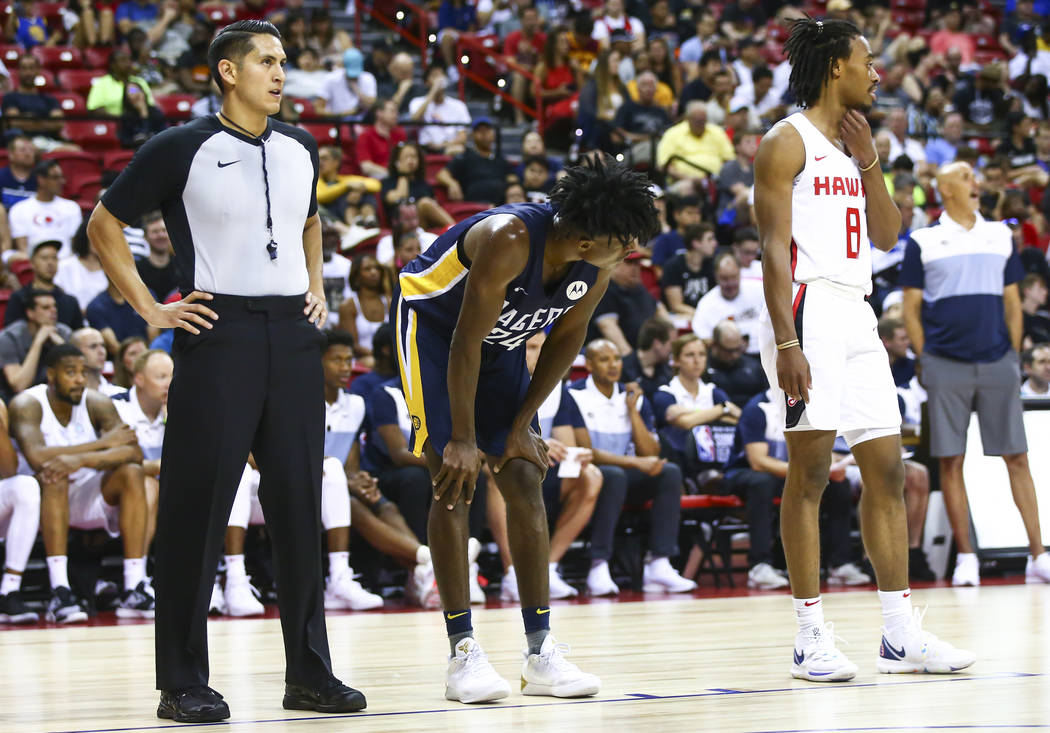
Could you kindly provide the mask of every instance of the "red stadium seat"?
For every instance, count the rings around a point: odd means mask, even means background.
[[[999,48],[997,49],[977,50],[975,54],[974,59],[977,64],[984,65],[997,61],[1007,61],[1009,57],[1005,50]]]
[[[926,5],[926,0],[890,0],[890,6],[891,10],[918,11],[924,10]]]
[[[89,69],[106,69],[108,64],[108,60],[113,50],[113,47],[91,47],[84,50],[83,54],[84,68]]]
[[[20,259],[18,260],[13,260],[8,263],[8,267],[11,273],[15,275],[19,282],[23,287],[29,285],[34,278],[34,274],[30,260],[26,259]]]
[[[95,79],[105,75],[105,71],[94,69],[64,69],[58,72],[58,79],[59,83],[63,89],[76,92],[82,95],[86,98],[89,94],[92,83]]]
[[[972,34],[973,39],[978,50],[997,50],[1001,48],[997,37],[993,34]]]
[[[921,10],[916,11],[897,11],[892,13],[892,20],[903,29],[913,31],[923,27],[925,20],[925,13]]]
[[[32,53],[40,62],[43,67],[56,71],[63,69],[79,69],[83,67],[83,60],[80,50],[74,47],[55,47],[37,46],[32,49]]]
[[[60,164],[66,179],[64,194],[70,198],[75,198],[78,188],[84,181],[99,178],[101,172],[98,158],[90,153],[70,151],[57,151],[44,154],[40,157],[45,160],[55,160]]]
[[[301,123],[297,126],[309,132],[317,141],[319,145],[338,145],[340,140],[339,127],[337,124],[329,123]]]
[[[6,66],[11,67],[15,66],[18,60],[25,52],[24,48],[19,44],[0,44],[0,58]],[[8,71],[14,71],[10,67]]]
[[[300,117],[304,119],[313,119],[319,116],[312,102],[308,99],[296,98],[292,100],[292,107]]]
[[[103,188],[102,178],[96,177],[79,181],[73,194],[70,198],[77,200],[94,200]]]
[[[193,103],[197,101],[197,96],[190,94],[170,94],[172,95],[155,96],[155,102],[157,107],[170,119],[188,119],[190,115],[190,110]]]
[[[447,166],[452,157],[446,155],[426,153],[425,156],[425,180],[433,186],[437,175],[441,170]]]
[[[106,171],[120,172],[130,162],[134,155],[134,151],[128,150],[110,150],[104,152],[102,158],[102,169]]]
[[[82,114],[86,112],[86,105],[84,97],[76,92],[60,91],[55,91],[52,94],[58,101],[64,113],[75,114]]]
[[[54,73],[47,69],[41,69],[34,81],[36,88],[43,92],[52,92],[57,90],[56,82]]]
[[[109,120],[91,120],[89,121],[70,121],[65,124],[65,138],[87,150],[101,151],[119,148],[120,144],[116,132],[116,122]]]
[[[38,12],[46,21],[50,28],[63,28],[62,10],[68,7],[68,2],[37,2],[36,7]]]
[[[205,3],[198,6],[197,11],[209,19],[214,24],[219,26],[231,23],[235,18],[235,14],[233,8],[223,3],[215,2]]]
[[[486,203],[465,201],[449,201],[444,206],[445,210],[458,222],[463,220],[488,209],[490,205]]]

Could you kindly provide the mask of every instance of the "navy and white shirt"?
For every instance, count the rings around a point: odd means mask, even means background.
[[[586,427],[568,392],[568,387],[563,383],[556,387],[545,400],[537,411],[537,420],[539,424],[541,437],[548,440],[551,436],[552,430],[555,426]]]
[[[731,455],[726,464],[726,475],[730,476],[738,470],[751,468],[746,451],[746,446],[753,443],[767,442],[770,457],[784,461],[788,458],[786,441],[784,435],[782,409],[772,404],[767,390],[752,398],[743,409],[737,426]]]
[[[924,351],[935,355],[966,362],[995,362],[1012,347],[1004,316],[1003,291],[1005,286],[1019,282],[1024,276],[1023,266],[1013,244],[1011,231],[1004,223],[987,221],[977,214],[975,226],[968,230],[944,213],[936,225],[913,231],[907,244],[899,280],[901,286],[923,289],[923,301],[921,314],[925,337]]]
[[[137,388],[133,386],[130,390],[118,393],[112,396],[113,405],[122,421],[134,430],[145,460],[160,460],[165,433],[166,417],[166,410],[162,409],[158,414],[156,418],[151,420],[144,412],[138,399]]]
[[[121,222],[132,223],[151,210],[161,209],[174,250],[179,276],[178,288],[184,295],[194,290],[239,296],[302,295],[308,290],[309,281],[303,244],[303,231],[307,219],[316,213],[317,144],[309,132],[270,119],[261,138],[254,138],[222,125],[216,116],[208,116],[165,131],[147,141],[101,199],[104,206]],[[271,259],[267,249],[270,238],[267,229],[267,179],[277,259]],[[263,176],[263,148],[268,176]]]
[[[620,384],[614,385],[612,396],[608,398],[598,390],[591,376],[570,385],[568,392],[572,399],[568,403],[570,412],[564,414],[565,424],[577,426],[581,423],[588,431],[593,449],[623,456],[636,455],[630,416],[626,404],[626,393]],[[647,399],[641,395],[638,410],[648,431],[655,432],[655,424],[653,411]]]
[[[378,433],[378,428],[387,425],[396,425],[402,433],[407,444],[411,445],[412,419],[402,389],[400,377],[394,377],[383,382],[373,390],[367,404],[367,434],[364,440],[364,449],[362,453],[362,467],[375,476],[397,467],[391,458],[385,442]]]
[[[681,405],[695,410],[708,409],[718,404],[730,401],[727,394],[713,384],[700,382],[696,398],[683,386],[677,376],[669,384],[661,387],[653,398],[653,404],[661,434],[675,451],[688,455],[688,442],[691,436],[695,444],[699,462],[724,464],[729,458],[735,434],[734,426],[714,424],[698,425],[689,430],[675,427],[666,418],[670,406]]]
[[[340,390],[335,402],[331,404],[325,402],[325,416],[326,429],[324,443],[324,457],[336,457],[341,463],[345,464],[354,444],[358,439],[366,413],[366,406],[363,397]]]

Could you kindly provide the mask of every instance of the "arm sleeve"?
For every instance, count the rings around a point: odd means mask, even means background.
[[[647,428],[651,432],[655,432],[655,418],[653,409],[648,399],[644,395],[640,397],[641,403],[640,410],[640,414]]]
[[[653,397],[653,407],[657,420],[657,424],[662,428],[668,425],[666,414],[667,410],[672,406],[676,404],[676,400],[674,396],[668,392],[659,389]]]
[[[1016,248],[1011,247],[1011,253],[1007,259],[1004,271],[1004,286],[1006,286],[1017,283],[1024,278],[1025,272]]]
[[[712,392],[712,398],[713,404],[727,403],[731,401],[728,394],[724,390],[719,387],[715,387]]]
[[[924,288],[924,270],[921,257],[921,248],[913,238],[909,237],[905,247],[905,251],[898,280],[898,284],[903,287]]]
[[[554,419],[553,426],[570,426],[574,428],[585,428],[586,426],[575,400],[571,395],[567,387],[563,387],[563,392],[562,399]]]
[[[162,203],[179,195],[184,185],[194,151],[183,144],[188,138],[176,128],[155,136],[146,142],[136,153],[131,161],[102,197],[102,204],[123,224],[135,223],[144,213],[161,207]]]

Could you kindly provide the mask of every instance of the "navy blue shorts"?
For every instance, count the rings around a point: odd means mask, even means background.
[[[419,457],[427,442],[439,457],[451,438],[451,413],[447,379],[451,334],[446,334],[429,327],[403,299],[399,298],[396,304],[395,320],[397,355],[404,394],[412,422],[411,450]],[[475,425],[477,445],[485,454],[498,457],[504,453],[506,440],[511,426],[524,400],[530,381],[525,361],[525,348],[521,347],[510,351],[483,349],[475,401]],[[538,424],[534,419],[533,426],[538,432]]]

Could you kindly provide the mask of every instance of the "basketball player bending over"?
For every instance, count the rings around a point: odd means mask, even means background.
[[[446,681],[446,698],[468,703],[496,700],[508,696],[510,685],[496,673],[472,636],[468,575],[468,512],[483,452],[506,502],[510,548],[517,577],[527,642],[522,675],[522,694],[568,697],[597,694],[601,682],[564,659],[565,648],[549,636],[549,540],[541,487],[548,461],[534,415],[581,349],[591,314],[606,289],[612,269],[657,232],[658,222],[647,178],[607,159],[572,167],[550,193],[550,203],[507,205],[478,214],[454,226],[402,270],[390,320],[396,324],[399,367],[413,427],[412,450],[417,456],[425,451],[435,495],[429,517],[429,538],[451,649]],[[534,333],[551,326],[530,382],[523,345]]]
[[[789,464],[783,496],[781,528],[799,629],[791,669],[793,677],[815,681],[841,681],[853,678],[858,668],[836,649],[829,624],[825,627],[819,589],[819,507],[837,434],[844,436],[861,471],[865,487],[860,506],[861,535],[876,573],[883,616],[883,636],[877,660],[878,671],[951,673],[973,665],[976,657],[921,630],[921,612],[912,612],[908,582],[908,547],[897,399],[886,356],[876,332],[876,318],[863,297],[871,292],[870,242],[885,252],[895,245],[901,217],[886,188],[868,124],[862,112],[872,105],[879,78],[868,42],[851,22],[797,20],[784,47],[792,66],[790,88],[804,110],[778,123],[763,139],[755,161],[755,204],[763,246],[764,285],[768,316],[762,341],[763,363],[771,384],[784,391]]]

